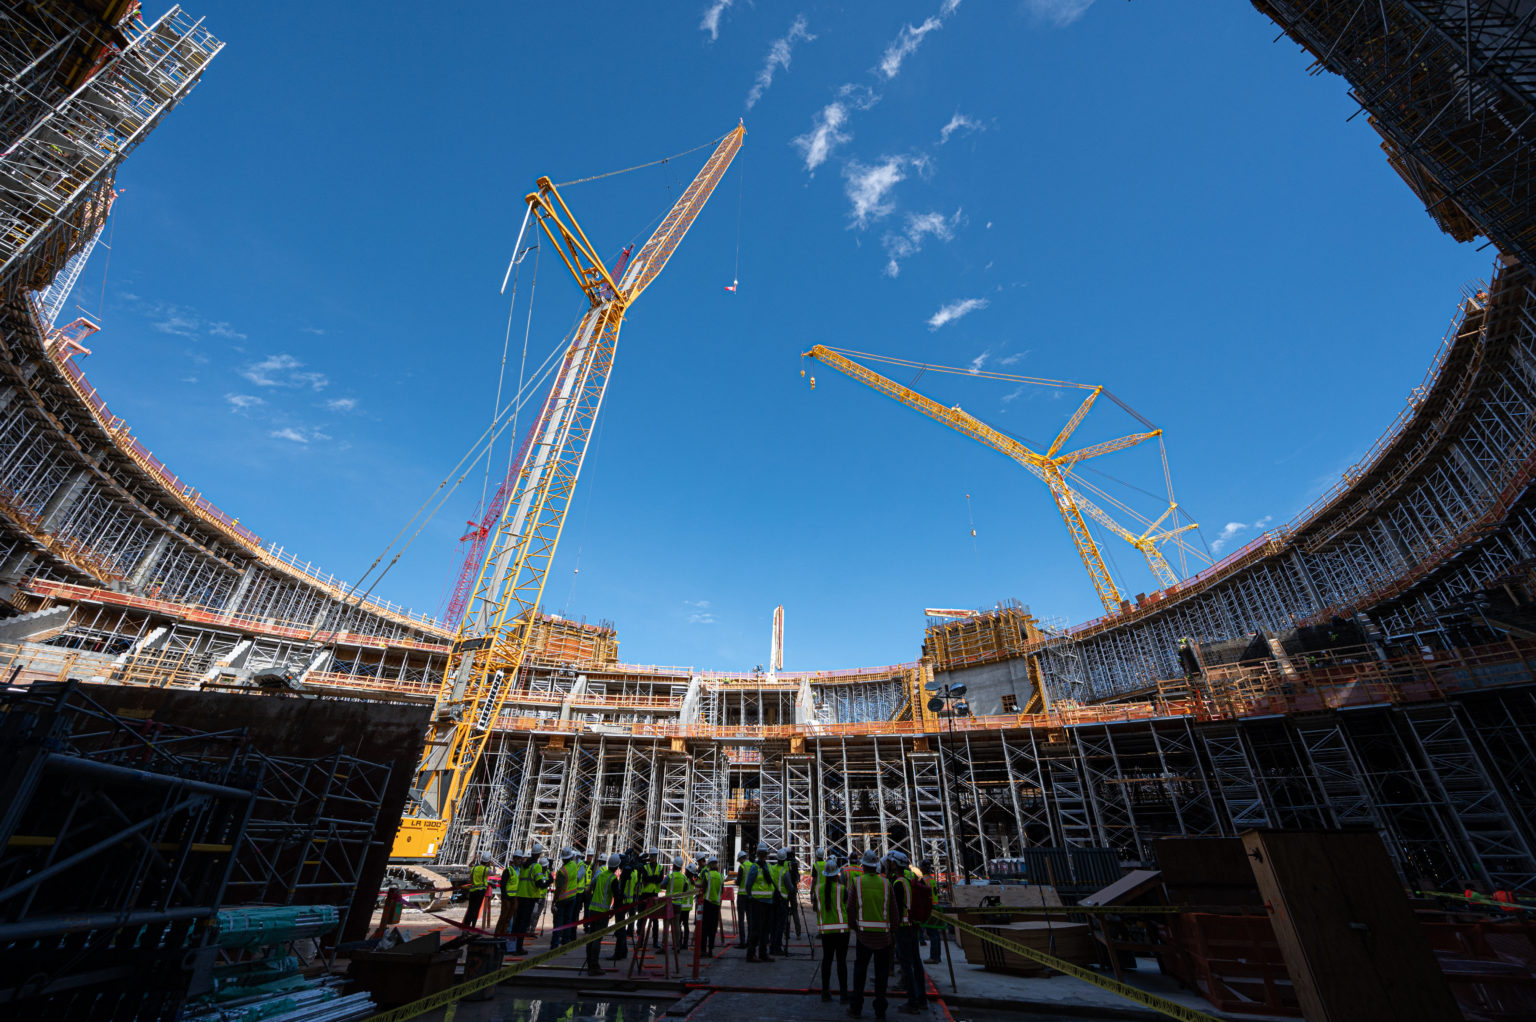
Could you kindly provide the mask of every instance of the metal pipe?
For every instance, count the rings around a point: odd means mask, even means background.
[[[203,801],[202,796],[194,796],[161,810],[136,824],[109,836],[75,854],[60,860],[47,868],[34,873],[5,889],[0,891],[0,903],[35,887],[51,877],[55,876],[179,812],[200,805]]]
[[[254,797],[254,791],[144,770],[53,752],[46,758],[45,767],[92,778],[170,788],[176,790],[249,801]]]
[[[0,924],[0,941],[24,940],[83,930],[132,928],[180,920],[212,917],[216,911],[212,905],[159,910],[141,910],[73,915],[57,915],[41,916],[12,923]]]

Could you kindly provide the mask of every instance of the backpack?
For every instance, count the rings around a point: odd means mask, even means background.
[[[934,906],[932,890],[926,880],[915,878],[909,886],[910,892],[909,920],[915,924],[924,924],[931,918]]]

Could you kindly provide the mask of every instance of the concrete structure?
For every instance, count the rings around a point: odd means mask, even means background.
[[[1478,64],[1470,118],[1503,125],[1500,145],[1474,152],[1448,115],[1415,125],[1384,84],[1374,111],[1398,171],[1454,195],[1464,224],[1434,200],[1444,223],[1487,231],[1505,255],[1494,281],[1461,297],[1451,330],[1424,381],[1366,459],[1302,515],[1199,575],[1072,629],[1043,628],[1016,604],[929,630],[920,660],[847,672],[734,674],[621,663],[615,630],[545,618],[441,854],[450,861],[524,842],[727,852],[748,840],[900,848],[960,872],[1037,847],[1113,847],[1125,862],[1143,861],[1160,833],[1233,833],[1251,826],[1376,826],[1407,877],[1445,883],[1471,877],[1514,889],[1536,883],[1536,807],[1529,795],[1536,713],[1536,575],[1536,285],[1524,264],[1536,202],[1529,203],[1518,104],[1532,102],[1526,39],[1508,24],[1495,51],[1465,38],[1426,54],[1409,43],[1454,31],[1429,5],[1391,3],[1385,32],[1404,46],[1385,55],[1454,79],[1456,52]],[[82,373],[74,334],[50,324],[37,297],[99,229],[116,164],[190,89],[219,44],[178,11],[142,29],[84,5],[42,4],[0,51],[0,73],[15,85],[0,108],[0,209],[11,226],[0,251],[0,635],[0,660],[11,682],[70,677],[176,688],[281,686],[349,698],[428,703],[437,697],[452,635],[443,623],[364,596],[257,536],[172,473],[113,415]],[[1361,87],[1381,71],[1332,15],[1354,5],[1259,5]],[[927,710],[929,683],[968,685],[975,715],[957,719]],[[102,103],[132,93],[123,140],[77,101],[96,90]],[[67,120],[72,146],[43,151],[38,140]],[[1477,31],[1496,29],[1493,2],[1478,5]]]

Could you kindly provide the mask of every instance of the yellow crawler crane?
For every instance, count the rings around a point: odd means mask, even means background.
[[[1081,462],[1125,449],[1162,436],[1158,428],[1063,453],[1059,453],[1104,391],[1102,386],[936,367],[899,359],[879,358],[883,361],[924,370],[937,369],[971,375],[1087,390],[1088,394],[1043,455],[956,406],[948,407],[847,357],[842,350],[817,344],[804,354],[1008,456],[1042,480],[1049,489],[1106,611],[1118,612],[1123,599],[1084,520],[1085,514],[1142,553],[1155,577],[1166,586],[1179,581],[1159,545],[1198,526],[1188,523],[1159,531],[1179,507],[1171,499],[1168,508],[1139,535],[1129,530],[1071,485],[1070,476]]]
[[[510,490],[445,670],[424,752],[415,774],[410,800],[392,849],[394,859],[427,859],[438,853],[449,824],[503,706],[509,686],[516,682],[535,625],[540,598],[606,389],[621,326],[629,305],[654,281],[717,186],[743,143],[745,128],[739,126],[720,140],[707,162],[616,280],[547,176],[526,199],[531,217],[537,220],[588,299],[589,310],[576,328],[525,450],[514,487]]]

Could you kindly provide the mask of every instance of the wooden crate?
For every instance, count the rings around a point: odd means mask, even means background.
[[[1000,924],[981,924],[979,928],[1007,940],[1079,965],[1089,965],[1097,959],[1097,949],[1088,924],[1049,920],[1033,920]],[[1051,970],[1027,957],[963,930],[958,933],[967,963],[985,966],[987,970],[1030,976],[1053,974]]]
[[[1169,953],[1162,958],[1165,971],[1198,992],[1220,1010],[1237,1013],[1276,1014],[1301,1017],[1301,1011],[1274,931],[1267,916],[1182,913],[1168,923]]]

